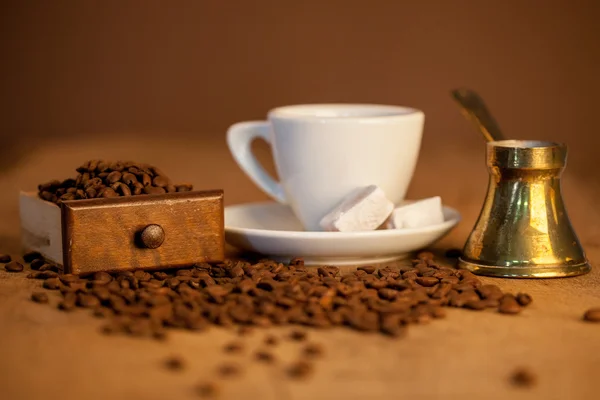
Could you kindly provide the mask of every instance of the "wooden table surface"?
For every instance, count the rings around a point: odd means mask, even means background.
[[[222,346],[236,335],[229,330],[214,328],[202,333],[172,332],[166,342],[101,335],[97,330],[101,322],[84,311],[67,313],[29,301],[30,292],[41,282],[25,279],[25,274],[0,273],[0,400],[37,399],[198,399],[193,387],[200,381],[216,379],[215,368],[226,360],[238,360],[244,367],[244,374],[237,379],[218,380],[221,399],[437,399],[600,399],[600,324],[583,323],[581,316],[588,307],[600,307],[600,270],[594,267],[590,274],[576,278],[549,280],[519,280],[485,279],[513,292],[524,291],[532,295],[535,301],[519,316],[509,316],[496,313],[449,309],[447,318],[425,325],[411,327],[406,338],[395,339],[341,329],[309,332],[311,339],[326,346],[326,356],[317,363],[314,376],[306,381],[290,381],[281,367],[296,358],[301,347],[286,340],[274,350],[279,362],[271,366],[256,364],[247,352],[240,356],[223,354]],[[266,199],[234,165],[221,138],[209,143],[186,139],[175,143],[167,139],[148,142],[133,140],[61,143],[51,144],[32,153],[19,168],[0,175],[0,252],[19,253],[18,190],[34,188],[41,181],[72,176],[77,165],[89,158],[130,159],[154,163],[176,180],[190,181],[200,189],[224,188],[227,204]],[[458,208],[464,219],[455,230],[436,246],[441,249],[462,245],[476,218],[485,194],[487,174],[483,161],[482,148],[466,150],[460,158],[438,148],[424,148],[410,193],[415,198],[439,194],[445,203]],[[567,170],[563,187],[570,216],[593,266],[600,262],[600,218],[594,203],[600,192],[598,185],[588,185],[582,176]],[[519,367],[527,367],[537,375],[537,384],[530,388],[516,388],[509,383],[510,372]],[[181,355],[189,367],[178,373],[165,370],[160,363],[169,355]],[[264,334],[261,330],[247,338],[248,349],[257,348]],[[268,329],[282,336],[289,328]],[[51,303],[57,303],[57,294],[52,292]],[[261,157],[265,157],[264,148],[258,147]],[[424,162],[433,156],[437,162]]]

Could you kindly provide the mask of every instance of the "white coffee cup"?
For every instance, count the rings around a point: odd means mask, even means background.
[[[268,121],[243,122],[232,125],[227,132],[227,140],[230,151],[241,168],[257,186],[276,201],[289,205],[307,231],[321,231],[319,224],[320,219],[356,188],[375,184],[380,187],[391,201],[397,204],[403,200],[412,177],[420,149],[425,114],[417,109],[386,105],[360,104],[307,104],[275,108],[268,113]],[[262,138],[272,146],[276,169],[281,181],[277,182],[264,170],[251,152],[251,142],[257,138]]]

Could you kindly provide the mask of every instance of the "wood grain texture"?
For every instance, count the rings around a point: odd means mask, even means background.
[[[211,262],[222,261],[224,257],[224,234],[223,191],[200,191],[111,198],[67,201],[62,204],[63,265],[67,273],[88,274],[100,271],[110,271],[139,269],[174,268],[201,262]],[[150,224],[159,225],[164,232],[164,241],[158,248],[148,248],[139,243],[139,236],[143,229]]]
[[[284,339],[273,351],[278,361],[271,366],[253,362],[252,351],[263,347],[262,340],[266,332],[284,336],[290,328],[260,330],[245,341],[246,349],[240,356],[224,355],[222,347],[236,337],[231,331],[214,327],[205,332],[174,332],[166,342],[100,335],[99,328],[104,321],[93,318],[88,310],[65,313],[56,309],[59,294],[50,292],[50,306],[35,304],[28,299],[32,290],[40,288],[41,282],[26,279],[24,274],[9,274],[0,269],[0,400],[120,400],[199,399],[193,388],[199,382],[215,379],[221,390],[217,399],[304,400],[474,399],[479,400],[597,400],[600,365],[600,326],[581,321],[585,309],[600,306],[600,215],[595,207],[600,189],[594,182],[571,174],[572,169],[567,167],[563,190],[571,218],[593,268],[590,274],[574,278],[529,280],[483,278],[483,282],[498,284],[505,290],[530,293],[535,301],[519,316],[508,316],[489,311],[448,310],[447,318],[411,328],[406,338],[394,339],[340,329],[308,332],[312,341],[325,344],[326,356],[315,364],[315,373],[308,381],[294,382],[285,377],[284,368],[299,355],[302,346]],[[0,180],[0,188],[15,195],[0,196],[0,253],[19,254],[17,192],[54,177],[64,177],[81,161],[101,154],[106,158],[128,158],[151,161],[173,177],[192,182],[196,188],[224,187],[226,205],[266,199],[234,164],[223,141],[214,145],[201,139],[179,143],[166,138],[139,148],[140,140],[123,140],[118,148],[108,141],[83,141],[46,148],[35,153],[26,165]],[[462,246],[474,224],[484,200],[488,176],[482,149],[459,153],[425,145],[409,199],[438,195],[462,213],[463,221],[437,245],[440,250]],[[529,389],[514,388],[509,382],[510,373],[519,366],[528,367],[537,374],[538,384]],[[222,362],[238,360],[245,370],[240,379],[217,380],[215,370]],[[180,374],[167,371],[161,366],[165,356],[182,355],[188,366]],[[182,160],[206,160],[194,168]],[[55,157],[58,151],[77,155],[70,158]]]

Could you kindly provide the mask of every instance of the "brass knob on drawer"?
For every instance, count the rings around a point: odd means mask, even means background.
[[[160,225],[156,224],[152,224],[147,226],[141,231],[140,236],[141,241],[143,245],[147,248],[151,249],[155,249],[161,246],[165,238],[165,234],[163,229]]]

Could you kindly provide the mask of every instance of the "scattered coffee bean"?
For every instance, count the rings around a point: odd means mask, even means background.
[[[523,293],[518,293],[516,297],[517,302],[522,306],[527,306],[532,302],[532,298],[529,294]]]
[[[273,335],[267,335],[264,340],[264,343],[267,345],[273,346],[278,344],[279,342],[278,338]]]
[[[304,379],[309,377],[313,372],[313,368],[312,364],[306,361],[298,361],[289,366],[287,371],[289,376],[294,379]]]
[[[157,329],[152,332],[152,337],[157,340],[160,341],[165,341],[167,338],[167,333],[165,330],[161,329]]]
[[[8,263],[12,261],[12,259],[10,255],[6,254],[0,254],[0,263]]]
[[[226,344],[224,347],[224,351],[228,353],[240,353],[243,351],[244,347],[242,343],[240,342],[233,342]]]
[[[23,264],[20,263],[16,261],[12,261],[8,263],[4,265],[4,267],[7,272],[22,272],[24,268]]]
[[[47,303],[49,302],[49,298],[47,294],[44,292],[33,292],[31,296],[31,300],[38,303]]]
[[[218,374],[222,377],[226,378],[235,377],[240,375],[242,371],[240,366],[237,364],[230,363],[226,363],[218,367],[217,370]]]
[[[303,354],[307,356],[312,358],[321,357],[324,353],[324,349],[322,345],[314,343],[310,343],[305,346],[303,350]]]
[[[31,269],[36,271],[40,269],[42,266],[46,264],[45,260],[42,258],[38,258],[31,261],[30,266]]]
[[[218,387],[215,383],[211,382],[204,382],[206,383],[201,383],[197,385],[195,390],[197,394],[201,397],[208,398],[216,396],[219,392]]]
[[[592,308],[588,310],[584,314],[583,318],[584,320],[589,322],[600,323],[600,308]]]
[[[47,289],[52,290],[56,290],[60,289],[61,285],[61,283],[59,279],[57,278],[51,278],[44,281],[42,286]]]
[[[66,299],[59,302],[58,307],[60,310],[67,311],[71,311],[75,309],[76,308],[76,304],[75,301],[67,301]]]
[[[164,366],[168,369],[174,371],[180,371],[184,369],[185,367],[185,363],[183,359],[181,357],[177,356],[171,356],[164,360]]]
[[[272,353],[269,352],[264,350],[260,350],[255,353],[255,356],[256,360],[263,362],[272,363],[275,359],[275,358]]]
[[[294,330],[290,333],[290,338],[295,341],[302,341],[306,340],[307,336],[306,331]]]
[[[37,259],[42,258],[42,256],[39,252],[33,251],[31,252],[26,253],[23,255],[23,259],[26,263],[30,263],[34,260]]]
[[[500,300],[500,303],[498,309],[499,313],[510,314],[517,314],[521,312],[521,307],[514,296],[509,294],[505,294]]]
[[[525,368],[518,368],[512,373],[511,377],[511,381],[513,385],[520,387],[530,387],[534,386],[537,381],[536,375],[529,369]]]

